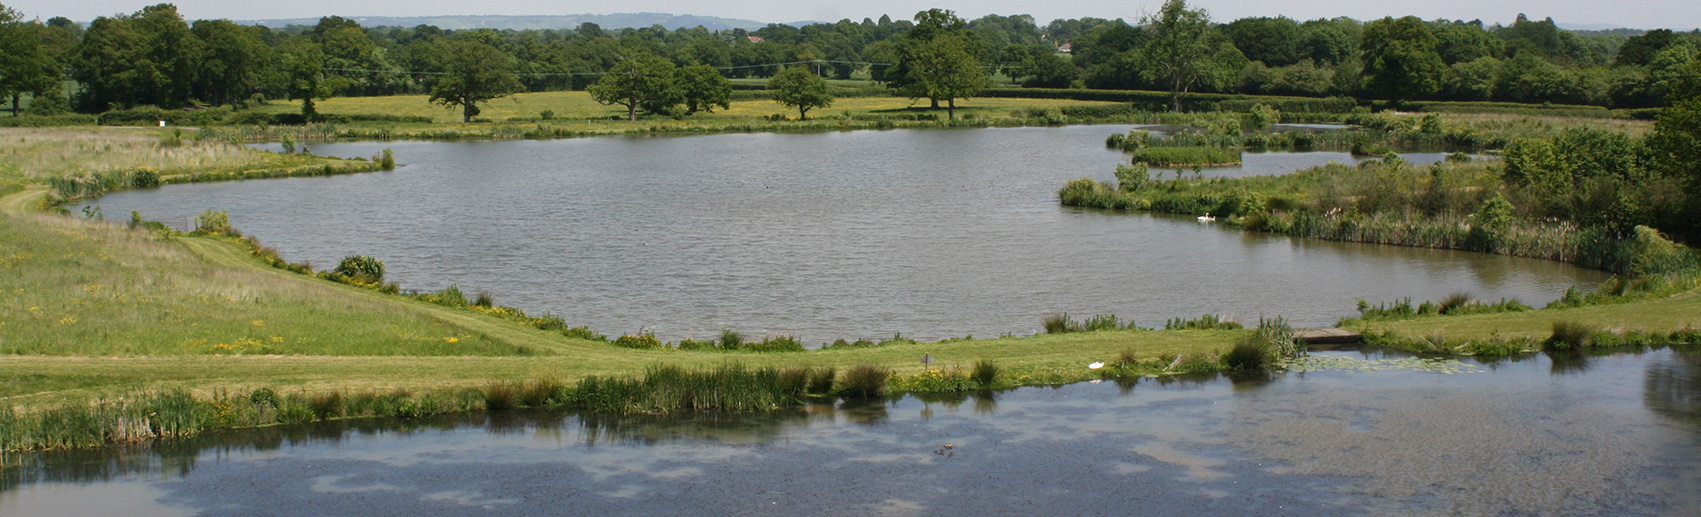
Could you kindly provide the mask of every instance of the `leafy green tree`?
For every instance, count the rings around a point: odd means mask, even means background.
[[[339,84],[339,79],[326,77],[324,73],[325,57],[319,45],[303,37],[297,37],[285,41],[279,48],[282,75],[286,84],[288,98],[292,100],[298,99],[302,101],[301,113],[304,123],[314,121],[317,117],[316,100],[323,100],[329,97]]]
[[[1493,98],[1501,68],[1501,61],[1492,57],[1483,57],[1472,61],[1457,63],[1452,66],[1453,74],[1453,80],[1450,89],[1451,93],[1455,98],[1474,101],[1485,101]]]
[[[469,122],[480,113],[479,103],[487,103],[491,100],[508,96],[524,90],[523,86],[511,71],[508,56],[493,46],[477,41],[456,40],[447,43],[442,76],[432,88],[429,100],[448,108],[460,106],[464,122]]]
[[[1170,90],[1172,111],[1180,112],[1180,97],[1207,74],[1208,58],[1211,53],[1209,44],[1210,18],[1204,9],[1189,9],[1184,0],[1167,0],[1158,13],[1141,17],[1141,24],[1150,37],[1146,46],[1141,49],[1141,59],[1147,66],[1146,73],[1154,80],[1160,82]]]
[[[970,44],[966,37],[956,34],[937,36],[920,46],[912,58],[910,73],[915,81],[913,91],[935,101],[946,101],[949,119],[955,119],[955,100],[959,98],[970,98],[987,85],[987,77],[979,61],[969,50]]]
[[[246,101],[249,93],[259,85],[260,74],[271,58],[271,49],[261,39],[261,29],[240,26],[228,20],[200,20],[195,22],[191,30],[204,45],[205,58],[200,65],[200,72],[194,90],[198,97],[215,105]]]
[[[1024,75],[1031,75],[1034,64],[1034,56],[1027,46],[1016,44],[1010,44],[1000,51],[998,59],[996,63],[998,71],[1004,74],[1014,84],[1018,78]]]
[[[10,97],[13,118],[19,115],[22,93],[36,93],[38,104],[42,93],[53,92],[63,97],[60,84],[61,73],[57,61],[49,50],[42,42],[42,36],[47,27],[21,21],[21,15],[16,11],[0,3],[0,96]]]
[[[594,100],[605,105],[617,105],[628,107],[628,119],[635,122],[637,110],[644,107],[669,106],[679,103],[682,94],[677,86],[675,65],[667,59],[647,54],[641,54],[618,64],[598,81],[587,89]]]
[[[1437,39],[1437,52],[1445,63],[1449,65],[1477,60],[1482,58],[1503,55],[1505,51],[1504,41],[1484,29],[1479,21],[1471,23],[1446,23],[1432,30]]]
[[[1447,68],[1436,50],[1438,40],[1427,24],[1412,15],[1398,19],[1388,18],[1373,21],[1365,25],[1361,43],[1364,65],[1364,80],[1366,89],[1377,97],[1398,101],[1432,94],[1438,91]]]
[[[1056,88],[1066,88],[1072,86],[1078,76],[1077,69],[1059,56],[1057,52],[1045,44],[1027,47],[1031,57],[1032,65],[1027,74],[1023,83],[1023,87]]]
[[[1301,39],[1301,26],[1295,21],[1285,17],[1272,18],[1264,17],[1238,19],[1219,28],[1248,59],[1261,62],[1270,67],[1288,66],[1298,62]]]
[[[806,119],[807,111],[814,108],[822,108],[830,106],[834,99],[825,80],[811,71],[807,67],[795,66],[786,69],[768,81],[767,87],[776,102],[799,110],[800,120]]]
[[[678,72],[678,83],[688,115],[700,110],[711,113],[716,106],[729,110],[732,86],[729,80],[713,67],[705,64],[681,68]]]
[[[1309,58],[1318,64],[1336,64],[1347,60],[1357,53],[1356,35],[1357,23],[1345,18],[1336,20],[1319,19],[1307,21],[1301,25],[1301,39],[1295,55],[1303,59]]]
[[[131,106],[138,104],[137,89],[133,88],[135,62],[134,55],[138,37],[122,18],[98,17],[91,22],[82,39],[73,52],[71,61],[73,78],[84,87],[79,102],[82,110],[96,112]]]
[[[1637,66],[1649,64],[1657,53],[1678,42],[1675,33],[1669,29],[1658,29],[1627,39],[1620,47],[1614,64],[1622,66]]]
[[[143,103],[152,103],[164,108],[181,107],[190,104],[194,84],[200,74],[204,47],[174,6],[169,3],[145,7],[126,22],[134,26],[139,45],[132,56],[136,81],[131,86],[140,90]]]
[[[1673,85],[1669,99],[1672,104],[1663,110],[1656,120],[1655,129],[1645,140],[1652,164],[1665,175],[1676,179],[1687,185],[1691,208],[1690,227],[1686,232],[1689,239],[1701,238],[1701,197],[1701,61],[1693,61],[1687,64],[1691,73],[1689,77]]]

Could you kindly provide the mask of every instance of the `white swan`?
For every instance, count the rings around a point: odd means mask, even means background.
[[[1198,222],[1205,223],[1213,222],[1217,219],[1208,213],[1206,215],[1197,217]]]

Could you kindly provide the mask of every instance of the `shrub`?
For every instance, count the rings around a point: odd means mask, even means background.
[[[765,337],[762,341],[745,343],[742,348],[747,351],[758,352],[801,352],[807,350],[794,336],[780,335]]]
[[[449,307],[462,308],[467,306],[468,302],[461,290],[456,285],[452,285],[435,294],[435,303]]]
[[[133,188],[155,188],[160,186],[160,175],[158,171],[150,167],[140,167],[130,172],[130,186]]]
[[[1136,163],[1132,165],[1118,165],[1114,173],[1117,180],[1118,190],[1122,192],[1134,192],[1150,186],[1153,181],[1146,165],[1142,163]]]
[[[996,380],[999,373],[999,368],[992,359],[983,359],[974,362],[969,376],[972,381],[984,387],[992,385]]]
[[[382,282],[385,272],[385,263],[369,256],[359,255],[352,255],[342,259],[332,271],[336,274],[353,279],[362,283],[373,284]]]
[[[282,404],[282,399],[277,395],[275,391],[269,388],[260,388],[251,392],[249,396],[250,403],[258,410],[272,409],[274,410],[280,408]]]
[[[861,364],[847,369],[837,385],[840,394],[848,398],[874,398],[882,395],[884,391],[886,382],[891,373],[889,369],[871,364]]]
[[[563,330],[562,333],[565,337],[572,338],[596,341],[606,341],[606,336],[591,331],[588,326],[583,326],[573,327]]]
[[[665,347],[651,332],[642,332],[636,335],[623,335],[615,339],[613,345],[626,348],[641,349],[659,349]]]
[[[1275,108],[1261,103],[1257,103],[1250,110],[1247,119],[1251,128],[1256,129],[1261,129],[1280,122],[1280,112]]]
[[[232,230],[227,212],[208,210],[194,218],[197,230],[213,234],[231,234]]]
[[[737,350],[742,347],[745,339],[743,335],[729,328],[723,328],[718,342],[721,349],[730,351]]]
[[[702,341],[688,338],[680,340],[676,345],[676,349],[687,351],[711,351],[716,349],[715,341]]]

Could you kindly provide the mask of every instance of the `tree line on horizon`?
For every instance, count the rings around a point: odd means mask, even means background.
[[[1337,96],[1391,100],[1505,101],[1638,108],[1665,106],[1675,85],[1694,77],[1701,32],[1589,33],[1561,30],[1551,19],[1533,20],[1521,15],[1511,26],[1409,17],[1359,21],[1344,17],[1303,21],[1255,16],[1221,23],[1181,0],[1168,0],[1160,10],[1133,22],[1097,18],[1059,19],[1042,26],[1028,15],[990,15],[968,21],[940,8],[917,13],[913,21],[881,18],[794,26],[773,24],[756,31],[648,28],[607,29],[588,23],[565,30],[446,30],[435,27],[365,27],[347,18],[327,16],[314,25],[275,29],[220,20],[186,21],[172,4],[151,5],[133,13],[97,18],[85,26],[62,17],[33,22],[0,4],[0,93],[15,110],[27,95],[34,113],[98,112],[142,106],[166,108],[239,105],[262,99],[300,99],[308,117],[314,100],[334,96],[421,94],[472,115],[480,99],[526,91],[597,90],[608,74],[639,75],[648,66],[651,80],[670,84],[642,98],[624,97],[630,113],[687,113],[714,107],[725,78],[771,78],[797,62],[810,62],[813,76],[840,79],[867,76],[903,95],[946,106],[992,85],[993,77],[1034,88],[1136,89],[1170,91],[1176,99],[1188,92]]]

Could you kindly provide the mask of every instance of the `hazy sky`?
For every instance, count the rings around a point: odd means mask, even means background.
[[[267,19],[316,17],[325,15],[366,16],[472,15],[479,14],[524,15],[607,14],[617,12],[654,12],[703,15],[773,22],[875,18],[885,13],[902,20],[930,7],[951,8],[967,19],[989,14],[1031,14],[1042,24],[1056,18],[1098,17],[1131,19],[1160,5],[1162,0],[984,1],[920,0],[810,0],[707,2],[683,0],[625,0],[620,2],[569,0],[510,0],[498,2],[472,3],[461,0],[384,0],[352,2],[345,0],[297,0],[264,2],[221,0],[178,0],[174,2],[187,18]],[[1480,19],[1488,23],[1510,23],[1520,11],[1538,19],[1551,16],[1561,24],[1608,24],[1636,28],[1670,28],[1691,29],[1701,25],[1701,2],[1694,0],[1522,0],[1500,1],[1468,0],[1313,0],[1278,2],[1258,0],[1193,0],[1192,5],[1206,7],[1214,20],[1225,21],[1250,16],[1286,16],[1301,20],[1344,15],[1363,20],[1388,16],[1416,15],[1423,18]],[[0,0],[31,18],[63,16],[86,22],[97,16],[133,12],[157,0]]]

